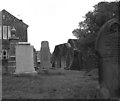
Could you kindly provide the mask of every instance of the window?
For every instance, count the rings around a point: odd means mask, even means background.
[[[3,50],[2,53],[2,59],[5,60],[7,59],[7,50]]]
[[[12,27],[8,26],[8,40],[11,36],[11,28]]]
[[[7,26],[3,26],[3,39],[7,39]]]
[[[5,15],[3,15],[3,19],[5,19]]]
[[[0,39],[2,39],[2,26],[0,26]]]
[[[0,39],[3,39],[1,38],[6,39],[12,38],[11,37],[11,26],[3,26],[3,30],[2,32],[2,27],[1,25],[0,32],[1,32],[0,35]]]

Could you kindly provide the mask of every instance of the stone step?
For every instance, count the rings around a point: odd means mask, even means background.
[[[8,64],[8,66],[16,66],[16,61],[9,61]]]
[[[8,62],[17,62],[14,60],[8,60]]]
[[[10,67],[16,68],[16,66],[8,66],[8,67],[12,68]]]
[[[13,57],[10,56],[8,61],[16,61],[16,57],[12,56]]]
[[[17,57],[15,56],[8,56],[11,57]]]

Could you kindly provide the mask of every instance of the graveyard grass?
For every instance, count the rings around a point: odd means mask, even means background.
[[[32,75],[26,74],[28,75],[23,74],[19,76],[9,75],[4,75],[2,79],[2,95],[3,99],[83,99],[98,98],[98,96],[96,88],[98,84],[97,76],[94,74],[93,76],[89,76],[83,71],[73,71],[65,70],[67,71],[55,70],[49,70],[49,71],[45,73],[42,71],[38,74],[40,75]]]

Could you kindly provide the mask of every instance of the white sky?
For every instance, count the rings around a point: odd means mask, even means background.
[[[93,10],[93,6],[99,2],[102,1],[116,1],[114,0],[0,0],[0,3],[3,5],[0,5],[0,11],[4,9],[5,9],[13,15],[20,19],[24,20],[22,21],[29,25],[28,30],[28,42],[36,48],[36,50],[40,50],[41,45],[41,41],[47,40],[48,42],[49,40],[49,44],[51,52],[54,50],[55,45],[56,45],[67,42],[67,40],[71,38],[75,39],[75,38],[72,33],[72,31],[78,27],[78,23],[84,19],[82,18],[88,11]]]

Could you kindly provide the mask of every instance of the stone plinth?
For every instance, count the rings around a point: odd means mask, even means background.
[[[32,46],[29,44],[24,42],[24,43],[21,42],[20,44],[20,41],[16,47],[16,52],[15,50],[16,54],[16,67],[15,74],[17,74],[29,72],[34,72],[35,71],[34,66],[34,50],[33,46]]]
[[[8,65],[7,67],[8,73],[13,74],[15,72],[16,64],[16,59],[15,46],[18,44],[19,38],[14,35],[12,35],[12,36],[9,40],[10,44],[10,48],[8,52],[9,52]]]

